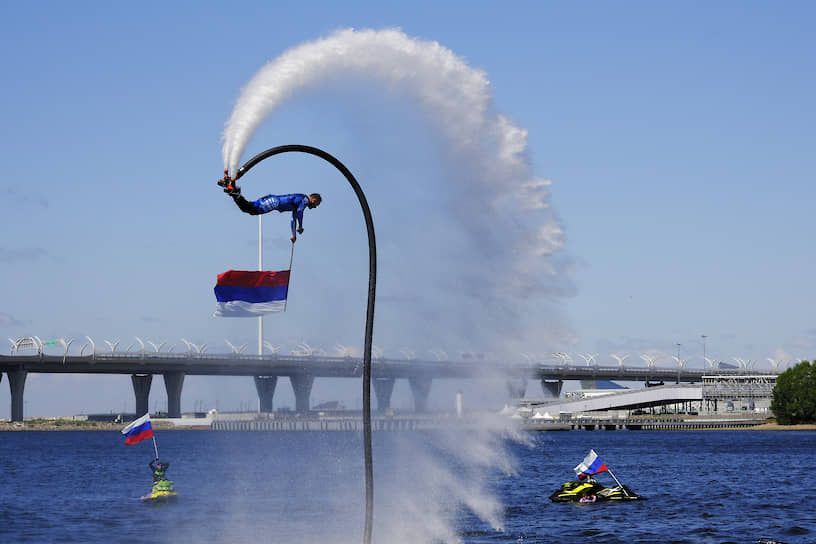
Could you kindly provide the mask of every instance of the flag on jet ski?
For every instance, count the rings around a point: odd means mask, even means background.
[[[217,301],[217,305],[214,316],[227,317],[253,317],[269,313],[280,312],[284,310],[287,296],[290,271],[250,271],[230,270],[217,276],[217,281],[214,291]]]
[[[126,445],[132,445],[154,436],[150,419],[148,412],[146,414],[132,422],[120,431],[126,436]]]
[[[577,477],[579,478],[583,475],[587,476],[606,471],[608,471],[608,469],[604,462],[600,459],[594,450],[590,450],[589,454],[584,459],[579,465],[574,468]]]

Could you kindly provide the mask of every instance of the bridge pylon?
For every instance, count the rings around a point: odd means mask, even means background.
[[[410,377],[409,380],[410,387],[413,395],[415,412],[421,413],[427,411],[427,401],[432,383],[432,379],[429,377]]]
[[[181,418],[181,395],[185,374],[182,372],[168,372],[164,374],[164,381],[168,399],[167,414],[169,418]]]
[[[149,412],[149,395],[152,382],[152,374],[133,374],[131,377],[135,396],[136,416],[139,417]]]
[[[278,376],[254,376],[254,381],[259,400],[259,412],[268,413],[273,413],[273,398]]]
[[[377,402],[377,412],[384,412],[391,407],[391,398],[395,382],[395,378],[375,378],[373,381],[373,385]]]
[[[563,385],[563,380],[557,380],[542,378],[541,383],[542,390],[545,396],[551,398],[559,398],[560,396]]]
[[[512,399],[520,399],[524,397],[526,392],[527,383],[527,379],[524,377],[519,377],[517,378],[508,378],[506,383],[508,392]]]
[[[24,418],[23,410],[24,406],[24,400],[23,400],[25,384],[27,373],[25,369],[20,368],[13,370],[7,371],[11,396],[11,422],[22,422]]]
[[[310,374],[302,373],[304,374],[294,374],[289,377],[294,391],[296,404],[295,409],[297,413],[307,413],[310,409],[310,395],[315,377]]]

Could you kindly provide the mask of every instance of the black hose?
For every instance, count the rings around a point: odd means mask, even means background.
[[[374,228],[370,209],[361,187],[352,174],[338,159],[321,149],[304,145],[293,144],[274,147],[260,153],[248,160],[236,173],[234,180],[240,179],[247,171],[260,162],[272,156],[289,152],[301,152],[317,156],[332,164],[345,176],[358,198],[364,215],[368,235],[369,251],[369,282],[364,347],[363,390],[363,422],[366,502],[364,544],[371,544],[373,513],[373,469],[371,425],[371,359],[374,309],[376,288],[376,245]]]

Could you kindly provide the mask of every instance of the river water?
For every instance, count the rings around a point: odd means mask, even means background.
[[[375,544],[473,543],[750,543],[766,539],[789,543],[816,543],[816,492],[810,478],[816,452],[816,431],[625,431],[533,432],[520,442],[495,433],[374,433],[375,493]],[[361,434],[349,432],[254,432],[157,431],[159,453],[171,463],[167,474],[181,496],[172,504],[150,505],[137,500],[150,489],[151,477],[147,464],[154,455],[150,440],[128,447],[119,432],[0,432],[0,456],[4,483],[0,489],[0,543],[210,542],[215,543],[362,543],[364,517],[364,490]],[[648,500],[617,504],[555,504],[547,496],[575,474],[571,471],[593,447],[619,479]],[[613,484],[609,475],[599,474],[599,482]]]

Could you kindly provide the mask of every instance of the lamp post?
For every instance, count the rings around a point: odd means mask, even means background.
[[[365,196],[359,184],[349,170],[337,159],[321,149],[309,146],[296,144],[274,147],[262,152],[252,158],[239,168],[234,177],[235,182],[254,166],[265,159],[281,153],[298,152],[314,155],[330,163],[342,173],[353,189],[361,206],[367,228],[369,251],[369,278],[364,345],[363,388],[363,421],[366,503],[364,543],[371,544],[373,513],[373,471],[371,425],[371,360],[374,308],[376,289],[376,243],[372,215]],[[259,322],[259,337],[262,335],[262,322]]]
[[[703,359],[704,365],[705,367],[706,357],[706,341],[707,335],[703,334],[701,336],[703,344]]]

